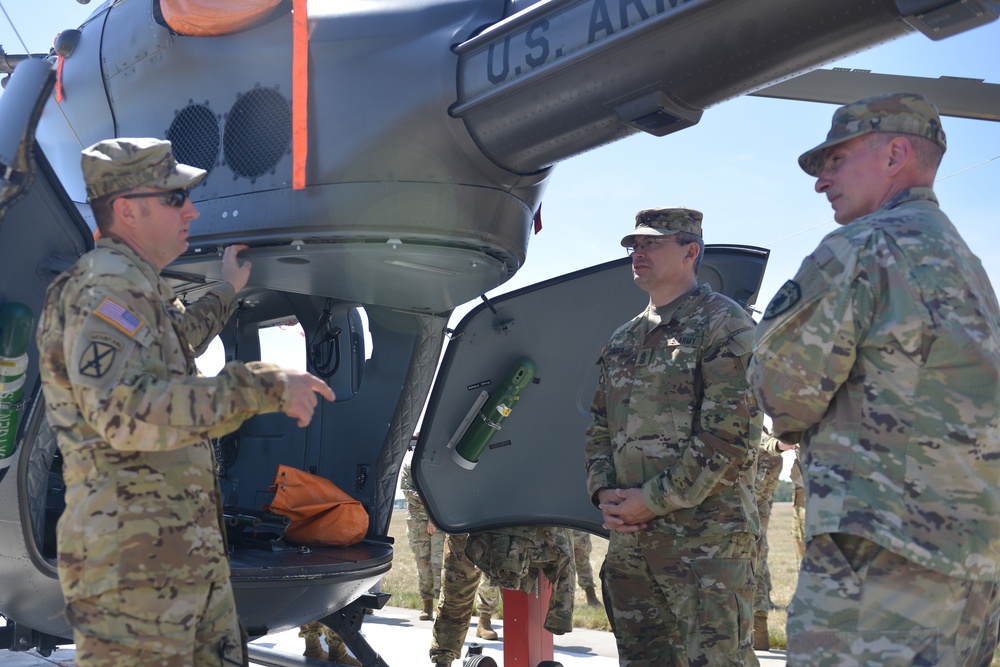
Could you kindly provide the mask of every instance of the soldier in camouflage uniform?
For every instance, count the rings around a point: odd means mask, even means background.
[[[346,646],[340,636],[332,629],[318,621],[313,621],[300,627],[299,636],[305,639],[305,650],[303,654],[305,657],[314,658],[352,667],[362,667],[362,663],[349,654]],[[329,650],[324,650],[320,640],[321,636],[325,637]]]
[[[768,613],[772,605],[770,595],[772,589],[770,573],[767,559],[769,551],[768,536],[768,529],[773,503],[774,494],[777,488],[783,460],[770,441],[776,441],[771,435],[765,434],[758,460],[757,473],[755,483],[755,495],[760,522],[759,564],[757,568],[754,604],[754,650],[766,650],[770,649],[768,627]]]
[[[779,455],[786,451],[792,451],[794,455],[790,469],[789,477],[793,488],[793,511],[791,535],[796,552],[797,559],[801,562],[805,552],[804,529],[805,507],[805,499],[803,480],[799,461],[797,444],[783,442],[772,436],[767,436],[762,442],[762,450],[767,453]]]
[[[491,617],[499,605],[499,589],[484,578],[481,572],[465,554],[469,534],[448,534],[445,541],[442,589],[437,616],[432,627],[432,645],[429,653],[432,664],[448,666],[460,657],[478,595],[479,624],[477,628],[477,637],[494,640],[499,638],[491,625]]]
[[[410,463],[406,462],[402,469],[400,487],[407,501],[407,513],[406,517],[408,541],[415,557],[418,579],[418,585],[423,604],[420,620],[433,620],[433,604],[440,592],[445,534],[437,529],[430,520],[426,509],[413,482]]]
[[[205,171],[175,162],[169,142],[152,139],[119,139],[101,142],[82,151],[83,176],[102,240],[49,286],[37,334],[44,395],[63,459],[67,506],[58,523],[58,573],[76,643],[78,667],[117,665],[234,666],[245,663],[221,529],[221,510],[210,439],[232,431],[253,414],[283,411],[304,426],[310,422],[319,394],[333,401],[333,392],[317,377],[268,364],[231,362],[214,378],[199,377],[194,362],[233,312],[237,291],[246,284],[251,266],[236,259],[240,246],[226,248],[222,262],[222,283],[185,308],[159,272],[186,249],[189,224],[198,215],[185,190],[203,179]]]
[[[578,585],[584,590],[588,605],[597,606],[601,603],[596,595],[596,588],[593,570],[590,560],[592,549],[592,543],[590,533],[579,530],[568,530],[569,534],[572,540],[574,560]]]
[[[801,562],[805,554],[805,492],[804,483],[799,456],[796,444],[794,452],[794,456],[790,470],[790,477],[793,487],[793,513],[792,536],[796,551],[797,559]]]
[[[752,646],[754,580],[759,522],[754,496],[755,460],[761,433],[761,416],[744,375],[753,340],[753,322],[740,305],[696,281],[703,249],[700,212],[683,207],[639,211],[634,231],[620,242],[632,252],[634,283],[651,296],[647,309],[615,332],[601,354],[599,383],[591,409],[593,421],[587,432],[586,461],[588,489],[612,534],[602,572],[603,592],[610,605],[621,665],[758,665]]]
[[[574,558],[569,529],[552,526],[534,526],[530,527],[512,527],[475,533],[469,536],[464,554],[483,571],[500,588],[536,594],[539,575],[544,576],[553,587],[543,627],[553,634],[564,634],[573,630],[574,592]]]
[[[768,306],[758,329],[751,379],[780,439],[799,443],[806,488],[806,553],[788,616],[789,665],[990,665],[1000,622],[1000,416],[1000,308],[984,269],[941,209],[931,188],[946,142],[937,110],[921,95],[887,93],[838,108],[826,141],[798,158],[803,170],[817,178],[815,190],[827,196],[842,227],[828,234]]]

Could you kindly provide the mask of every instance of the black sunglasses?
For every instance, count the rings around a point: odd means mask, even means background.
[[[184,188],[179,188],[172,190],[163,192],[133,193],[119,195],[119,198],[131,199],[140,198],[160,197],[163,204],[177,208],[183,207],[185,202],[188,198],[188,190]]]

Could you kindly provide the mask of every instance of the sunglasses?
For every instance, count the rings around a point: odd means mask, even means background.
[[[188,198],[188,190],[184,188],[180,188],[163,192],[135,193],[124,194],[117,197],[127,199],[144,198],[159,197],[164,205],[179,208],[183,207]]]
[[[687,245],[690,241],[681,240],[672,236],[668,238],[657,238],[644,241],[638,241],[631,245],[625,247],[627,255],[631,256],[636,252],[646,252],[654,250],[658,248],[667,242],[672,241],[682,245]]]

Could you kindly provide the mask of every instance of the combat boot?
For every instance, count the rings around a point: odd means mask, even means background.
[[[433,607],[434,599],[423,599],[423,610],[419,616],[419,620],[426,621],[433,620]]]
[[[362,663],[348,654],[347,649],[345,645],[338,635],[331,633],[326,635],[329,648],[329,662],[336,663],[353,667],[362,667]]]
[[[765,651],[770,649],[768,628],[767,623],[768,616],[767,612],[758,610],[754,615],[753,649],[756,651]]]
[[[601,602],[599,600],[596,595],[596,591],[594,586],[587,586],[585,590],[587,604],[591,606],[601,606]]]
[[[480,614],[476,633],[476,637],[488,640],[498,640],[498,635],[491,625],[491,614]]]
[[[321,660],[327,660],[329,656],[327,651],[323,649],[320,637],[322,626],[317,622],[311,622],[311,623],[301,626],[299,635],[305,639],[305,650],[303,654],[304,657],[315,658]]]

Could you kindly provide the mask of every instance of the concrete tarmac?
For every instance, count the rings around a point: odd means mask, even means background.
[[[366,617],[361,633],[389,667],[412,667],[418,665],[430,665],[428,651],[430,646],[432,621],[420,621],[416,610],[388,606]],[[554,660],[566,667],[617,667],[618,663],[615,641],[612,633],[576,628],[572,633],[554,637]],[[72,667],[75,650],[71,647],[57,649],[47,659],[32,651],[16,653],[0,649],[0,666],[5,667]],[[294,656],[301,656],[305,644],[294,629],[265,636],[254,641],[252,645]],[[488,641],[477,639],[475,634],[477,619],[473,616],[462,657],[474,642],[484,646],[483,655],[493,658],[499,666],[515,667],[504,663],[502,641]],[[781,667],[785,665],[784,652],[756,652],[762,667]],[[494,619],[493,626],[503,639],[503,621]],[[453,667],[461,667],[461,663],[456,661]]]

